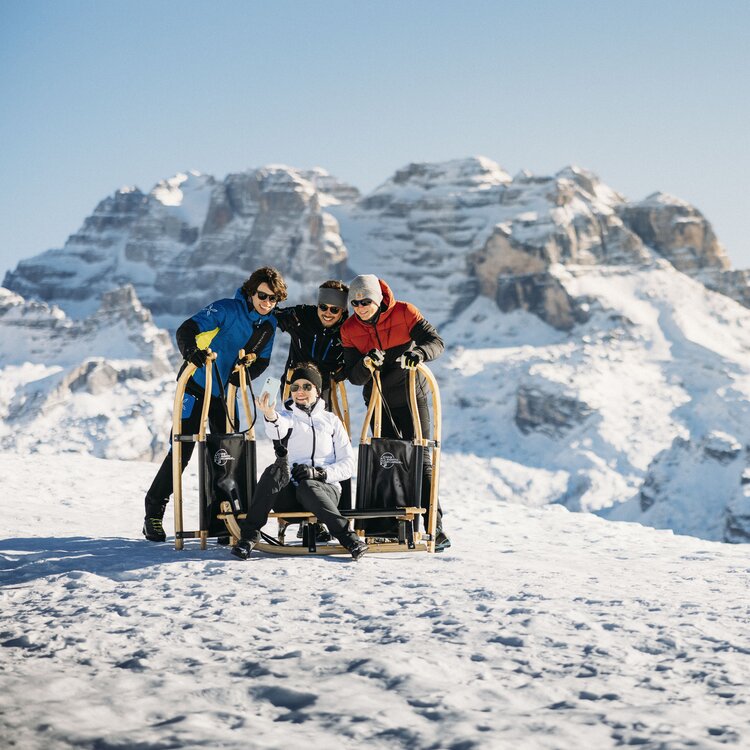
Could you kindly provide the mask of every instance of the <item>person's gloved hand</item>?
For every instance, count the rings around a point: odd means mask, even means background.
[[[206,351],[196,347],[191,351],[187,352],[185,358],[188,362],[195,365],[196,367],[201,368],[205,365],[206,361]]]
[[[375,369],[379,369],[384,364],[385,358],[385,353],[381,350],[374,348],[367,353],[364,358],[366,365],[368,359],[372,365]]]
[[[238,388],[240,387],[240,377],[239,370],[233,370],[229,376],[228,382]],[[249,380],[249,373],[246,372],[246,379]]]
[[[401,365],[403,369],[414,369],[424,360],[424,356],[420,350],[414,349],[404,353],[401,358]]]
[[[325,469],[320,467],[315,467],[304,464],[295,464],[292,469],[291,474],[294,481],[298,483],[304,480],[311,480],[326,481],[327,474]]]

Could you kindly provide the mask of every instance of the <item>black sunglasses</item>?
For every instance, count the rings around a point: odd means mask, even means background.
[[[322,303],[318,303],[318,307],[322,312],[326,312],[330,311],[334,315],[341,312],[341,308],[337,306],[330,305]]]
[[[368,306],[372,304],[374,300],[367,298],[359,300],[352,300],[351,303],[353,307]]]
[[[263,292],[257,289],[255,295],[262,301],[266,301],[267,300],[275,304],[278,300],[278,297],[276,295]]]
[[[302,384],[294,384],[290,385],[290,392],[296,392],[300,389],[303,389],[305,391],[311,391],[314,386],[310,383],[306,383]]]

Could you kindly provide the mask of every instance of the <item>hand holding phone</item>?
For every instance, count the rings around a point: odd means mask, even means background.
[[[272,407],[274,407],[280,389],[281,383],[279,379],[274,377],[268,376],[265,381],[260,394],[260,399],[263,400],[264,394],[268,394],[267,402]]]

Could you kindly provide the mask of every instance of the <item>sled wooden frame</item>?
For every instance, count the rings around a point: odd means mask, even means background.
[[[185,531],[183,520],[183,495],[181,462],[183,442],[205,443],[210,402],[210,396],[204,398],[202,407],[199,434],[182,435],[182,406],[188,382],[198,367],[189,361],[178,380],[173,406],[172,445],[173,456],[172,463],[174,507],[175,550],[183,549],[185,539],[199,538],[201,550],[207,549],[208,529],[199,529],[195,531]],[[248,392],[246,368],[257,359],[254,353],[246,355],[243,348],[238,352],[238,361],[232,372],[238,372],[242,405],[249,428],[244,434],[247,441],[255,441],[253,419]],[[227,415],[226,428],[227,432],[234,432],[237,386],[230,383],[227,392]],[[208,348],[206,352],[206,378],[204,394],[212,394],[213,362],[217,355]],[[199,462],[199,485],[204,481]],[[225,521],[231,537],[235,535]],[[231,542],[236,544],[237,536]]]
[[[413,532],[413,523],[416,517],[426,513],[425,509],[417,507],[363,510],[345,510],[340,513],[347,519],[394,518],[399,524],[399,541],[377,541],[378,537],[366,537],[370,553],[388,553],[435,552],[435,530],[437,523],[437,503],[439,484],[440,454],[442,417],[439,387],[434,376],[427,366],[421,363],[416,368],[409,371],[409,388],[410,406],[415,437],[412,443],[432,450],[433,472],[430,495],[430,504],[425,533]],[[275,543],[261,541],[255,545],[254,550],[271,554],[292,555],[320,555],[351,554],[343,546],[327,544],[317,547],[312,534],[308,534],[308,545]],[[361,434],[361,443],[370,445],[372,438],[380,438],[382,422],[382,403],[380,374],[368,363],[375,381]],[[424,376],[432,395],[434,440],[427,440],[423,436],[417,408],[416,387],[417,371]],[[234,514],[229,503],[224,501],[221,507],[224,512],[218,515],[227,526],[233,538],[238,538],[240,529],[237,521],[245,518],[244,514]],[[317,520],[314,514],[304,511],[281,513],[269,512],[269,518],[275,518],[288,522],[300,521],[304,524],[311,524]],[[368,431],[372,423],[372,437],[368,436]]]

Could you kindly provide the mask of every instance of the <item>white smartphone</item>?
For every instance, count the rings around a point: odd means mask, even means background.
[[[278,398],[281,382],[278,378],[268,376],[265,381],[260,394],[259,399],[262,400],[264,392],[269,394],[269,404],[273,405]]]

